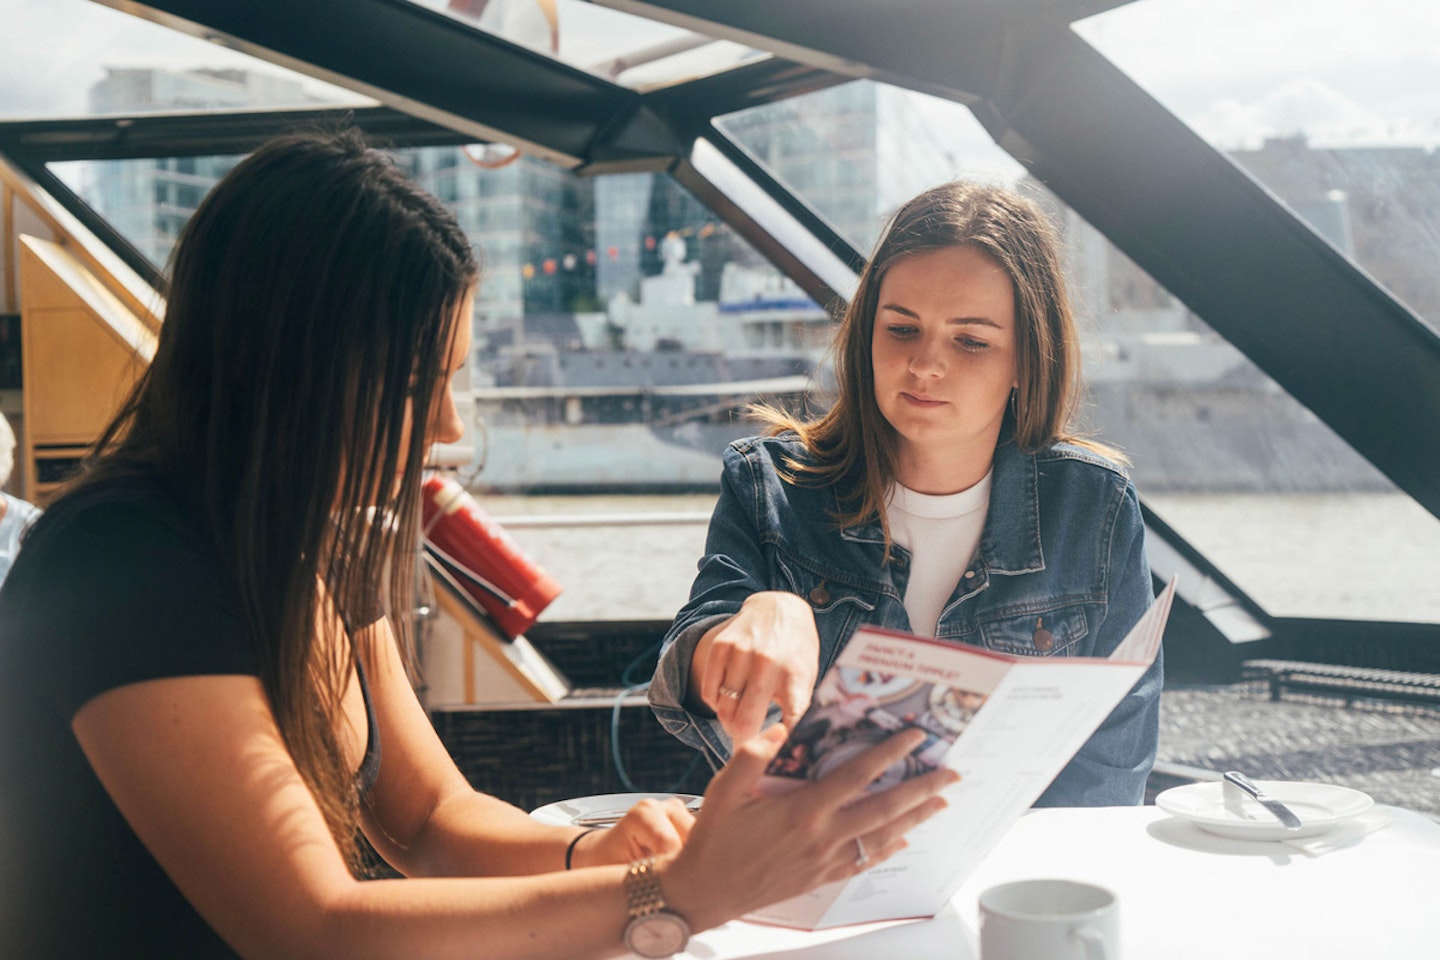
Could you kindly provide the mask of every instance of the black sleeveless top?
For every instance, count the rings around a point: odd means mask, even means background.
[[[362,797],[370,792],[379,774],[381,761],[381,743],[378,719],[374,710],[368,680],[361,660],[357,657],[355,661],[357,676],[364,702],[367,718],[367,740],[366,749],[357,773],[358,785]]]
[[[98,693],[134,682],[176,676],[258,674],[258,664],[237,603],[224,578],[216,554],[178,498],[155,479],[127,478],[90,487],[53,505],[30,531],[0,592],[0,859],[6,875],[0,886],[0,957],[84,957],[97,955],[200,958],[236,956],[192,908],[130,828],[94,774],[70,729],[71,718]],[[367,791],[379,772],[381,749],[369,685],[356,662],[368,718],[368,743],[357,777]],[[361,615],[354,626],[372,623]]]

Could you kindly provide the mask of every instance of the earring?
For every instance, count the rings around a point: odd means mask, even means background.
[[[1012,416],[1018,420],[1018,388],[1012,387],[1009,397],[1009,405]]]

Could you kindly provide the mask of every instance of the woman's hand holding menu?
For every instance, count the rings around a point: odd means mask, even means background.
[[[892,856],[905,846],[904,834],[947,806],[939,791],[959,779],[954,771],[943,767],[878,793],[866,793],[867,786],[924,740],[921,730],[905,729],[838,768],[828,777],[781,796],[761,796],[756,785],[787,733],[778,724],[739,747],[727,766],[713,779],[695,825],[683,850],[664,870],[663,884],[671,904],[699,929],[791,897],[825,883],[849,877]]]

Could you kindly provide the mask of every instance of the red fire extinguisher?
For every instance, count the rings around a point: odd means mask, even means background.
[[[526,555],[490,515],[453,479],[432,474],[423,481],[423,528],[426,546],[460,586],[483,608],[506,636],[512,639],[524,633],[561,591],[560,585]]]

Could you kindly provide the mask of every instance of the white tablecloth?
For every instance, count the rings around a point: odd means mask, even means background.
[[[1438,960],[1440,947],[1440,824],[1412,811],[1379,806],[1389,824],[1345,847],[1313,856],[1281,842],[1243,842],[1213,836],[1154,807],[1036,810],[1021,818],[941,914],[932,920],[874,924],[809,933],[736,921],[695,937],[686,956],[701,960],[764,958],[783,960],[976,959],[977,897],[988,886],[1016,878],[1061,877],[1101,884],[1117,892],[1121,904],[1122,956],[1127,960],[1370,960]]]

